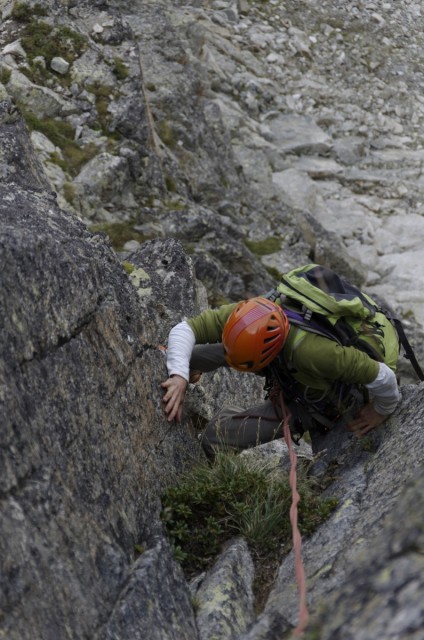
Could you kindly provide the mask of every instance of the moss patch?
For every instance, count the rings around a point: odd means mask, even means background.
[[[279,282],[281,279],[283,274],[276,268],[271,266],[266,266],[266,271],[272,276],[275,281]]]
[[[163,143],[171,149],[174,149],[176,146],[176,137],[171,124],[169,120],[163,120],[158,123],[157,127],[157,131],[159,136]]]
[[[117,79],[123,81],[121,80],[125,80],[128,76],[129,74],[129,70],[128,68],[120,57],[115,57],[114,62],[113,68],[113,72]]]
[[[8,69],[4,67],[0,68],[0,83],[4,84],[5,85],[9,82],[11,75],[11,71]]]
[[[103,133],[109,137],[119,137],[118,132],[109,132],[109,127],[111,122],[112,116],[109,110],[109,106],[112,100],[117,98],[120,94],[113,87],[101,84],[99,81],[86,86],[86,89],[95,96],[95,105],[97,113],[97,126]]]
[[[54,27],[47,23],[41,21],[31,20],[24,27],[21,37],[22,45],[26,52],[30,63],[32,63],[35,57],[42,56],[49,63],[53,57],[59,56],[63,58],[70,64],[85,51],[88,45],[87,39],[82,35],[63,25]]]
[[[89,231],[96,232],[103,232],[108,236],[113,247],[117,251],[122,251],[126,242],[132,240],[136,240],[141,243],[147,239],[146,236],[134,229],[134,225],[137,224],[133,219],[132,221],[113,223],[102,223],[89,226]]]
[[[122,264],[123,267],[127,274],[130,275],[134,272],[135,266],[134,264],[128,261],[124,261]]]
[[[281,248],[282,239],[277,236],[273,236],[259,241],[249,240],[251,239],[245,239],[245,243],[252,253],[259,256],[263,255],[267,255],[278,252]]]
[[[12,10],[11,15],[12,18],[17,21],[26,23],[32,21],[35,16],[47,16],[47,11],[38,3],[32,6],[28,5],[28,3],[20,2],[15,4]]]
[[[78,174],[82,166],[96,155],[98,151],[97,147],[93,142],[81,147],[74,139],[75,131],[71,124],[65,121],[48,118],[43,119],[39,118],[33,113],[26,110],[24,106],[20,103],[19,107],[29,129],[39,131],[51,140],[51,142],[61,149],[63,156],[63,160],[56,153],[51,154],[51,160],[60,166],[63,170],[67,171],[73,176]]]

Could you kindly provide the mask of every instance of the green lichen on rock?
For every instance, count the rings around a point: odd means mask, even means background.
[[[123,267],[127,274],[130,275],[135,269],[135,265],[132,263],[128,261],[124,261],[122,264]]]
[[[139,267],[133,269],[129,275],[131,282],[137,291],[137,295],[141,298],[147,297],[151,295],[152,291],[152,286],[145,286],[146,283],[150,284],[151,279],[149,275],[143,268]]]

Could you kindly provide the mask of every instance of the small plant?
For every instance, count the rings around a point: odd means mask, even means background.
[[[288,477],[267,467],[251,458],[237,455],[231,452],[219,452],[212,464],[206,461],[198,463],[182,477],[178,485],[167,489],[163,497],[163,509],[162,516],[177,557],[189,576],[200,571],[210,564],[224,542],[237,534],[244,536],[255,556],[263,558],[273,553],[283,545],[290,546],[291,528],[289,514],[291,494]],[[337,503],[332,498],[320,498],[315,487],[304,473],[298,480],[298,487],[301,498],[299,506],[299,526],[302,533],[310,534],[330,513]]]
[[[302,636],[303,640],[321,640],[322,636],[322,630],[318,624],[314,622],[314,624],[308,626],[308,627],[305,631]]]
[[[46,16],[47,14],[46,10],[38,3],[31,7],[25,3],[21,2],[15,4],[13,8],[11,13],[11,17],[15,20],[19,22],[30,22],[34,16]]]
[[[177,191],[177,185],[176,181],[172,175],[166,174],[165,177],[165,185],[168,192],[173,193]]]
[[[119,94],[110,86],[101,84],[101,83],[97,81],[92,84],[86,86],[87,90],[95,96],[95,103],[98,121],[98,125],[105,135],[110,136],[110,132],[107,129],[111,119],[111,115],[108,110],[112,99]]]
[[[124,261],[123,260],[122,265],[127,274],[129,275],[134,271],[135,267],[136,266],[132,263],[128,261]]]
[[[39,131],[45,135],[57,146],[61,148],[74,139],[74,128],[68,122],[61,120],[56,120],[52,118],[40,118],[30,111],[26,110],[24,105],[20,104],[19,106],[23,114],[25,120],[30,130],[35,130]]]
[[[51,75],[43,65],[39,61],[35,60],[26,67],[21,67],[20,72],[24,74],[32,82],[39,85],[44,86]]]
[[[366,436],[361,438],[359,442],[360,442],[361,449],[365,452],[370,453],[375,453],[376,450],[376,446],[372,436]]]
[[[124,80],[128,77],[129,73],[129,69],[128,68],[120,57],[115,57],[114,61],[113,72],[117,79],[120,80]]]
[[[34,58],[40,56],[44,57],[46,61],[50,62],[53,57],[59,56],[71,63],[85,51],[88,45],[87,40],[84,36],[63,25],[54,27],[45,22],[32,20],[27,23],[23,30],[21,39],[23,47],[27,53],[30,64],[33,62]]]
[[[22,104],[18,104],[29,129],[39,131],[51,140],[51,142],[61,149],[63,157],[62,159],[56,152],[51,154],[50,159],[64,170],[68,171],[73,177],[78,174],[82,166],[95,156],[98,151],[97,147],[94,143],[90,143],[82,147],[74,140],[75,134],[73,126],[68,122],[51,118],[40,118],[30,111],[26,110]]]
[[[176,146],[176,138],[170,122],[168,120],[164,120],[158,123],[157,128],[158,134],[163,143],[171,149],[174,149]]]
[[[168,200],[164,202],[165,207],[167,210],[174,211],[181,211],[185,210],[187,206],[185,202],[181,200]],[[193,252],[193,248],[192,246],[191,252]]]
[[[72,176],[76,176],[87,162],[96,156],[98,152],[98,148],[96,144],[92,142],[89,143],[84,146],[80,146],[76,141],[71,141],[62,147],[62,152],[64,157],[66,169]]]
[[[63,194],[65,199],[69,204],[73,205],[75,201],[75,195],[76,197],[74,185],[70,182],[64,182],[62,189],[63,189]]]
[[[65,172],[67,168],[65,160],[62,158],[58,152],[54,151],[55,152],[50,153],[50,161],[58,166]]]
[[[11,75],[11,70],[8,69],[4,67],[1,67],[0,70],[0,83],[4,84],[5,85],[9,82]]]

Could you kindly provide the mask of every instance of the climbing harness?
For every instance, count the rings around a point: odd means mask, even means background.
[[[292,490],[292,502],[290,510],[290,518],[292,529],[292,536],[294,553],[295,571],[299,594],[299,619],[298,624],[294,631],[294,636],[301,636],[305,630],[309,617],[306,594],[306,583],[304,567],[302,559],[301,546],[302,542],[300,533],[298,527],[298,512],[297,508],[300,498],[297,488],[296,466],[297,462],[296,454],[293,448],[289,422],[291,417],[286,408],[282,391],[280,391],[279,398],[283,419],[284,438],[288,448],[290,459],[290,486]]]
[[[332,430],[342,414],[352,413],[354,409],[367,403],[369,399],[365,386],[349,384],[337,380],[334,384],[331,396],[325,391],[319,399],[308,397],[309,387],[301,388],[290,370],[279,357],[265,369],[266,384],[264,388],[267,393],[266,397],[271,399],[275,403],[275,397],[281,390],[284,394],[284,398],[298,407],[303,409],[303,423],[307,414],[314,424],[314,428],[318,428],[322,431]],[[292,438],[297,445],[305,430],[308,431],[310,427],[299,424],[299,420],[294,419],[291,426]]]

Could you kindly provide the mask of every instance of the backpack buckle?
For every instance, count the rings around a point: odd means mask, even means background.
[[[271,302],[275,302],[278,297],[279,299],[280,295],[280,294],[277,289],[274,288],[267,292],[263,297],[271,301]]]
[[[310,321],[312,317],[312,313],[313,313],[311,310],[304,306],[302,308],[302,312],[303,316],[306,321]]]

